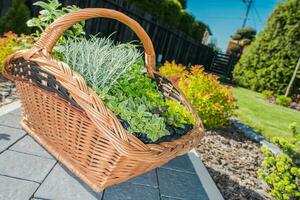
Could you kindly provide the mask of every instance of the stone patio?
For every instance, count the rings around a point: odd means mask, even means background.
[[[198,171],[200,170],[194,167],[193,162],[198,162],[199,159],[192,161],[191,156],[186,155],[176,158],[160,168],[154,170],[141,176],[132,179],[126,182],[111,187],[99,193],[93,192],[83,183],[56,160],[27,134],[22,129],[19,124],[20,118],[20,108],[0,116],[0,200],[24,200],[28,199],[43,200],[52,200],[56,199],[67,200],[164,200],[191,200],[222,199],[218,191],[212,192],[215,188],[207,174]],[[211,185],[205,185],[207,181]]]

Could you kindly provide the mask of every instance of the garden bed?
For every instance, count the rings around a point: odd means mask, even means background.
[[[12,82],[6,79],[0,75],[0,106],[2,106],[10,103],[18,99],[16,92],[15,84]]]
[[[200,154],[203,161],[209,172],[225,199],[235,200],[248,199],[270,199],[266,192],[267,186],[258,178],[257,171],[260,166],[263,159],[263,155],[258,144],[248,139],[236,128],[233,125],[227,128],[212,131],[208,131],[198,148],[198,153]]]

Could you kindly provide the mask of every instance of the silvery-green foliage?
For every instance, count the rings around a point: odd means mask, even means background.
[[[111,39],[107,38],[100,38],[93,36],[89,39],[84,39],[76,40],[72,39],[68,40],[66,45],[64,47],[62,54],[62,60],[66,63],[75,71],[76,71],[83,76],[88,84],[98,93],[103,90],[105,91],[109,90],[119,77],[129,69],[133,64],[138,62],[141,58],[141,53],[136,49],[134,45],[129,43],[125,44],[115,44]]]

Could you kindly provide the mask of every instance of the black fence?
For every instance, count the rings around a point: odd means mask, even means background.
[[[211,71],[217,73],[217,71],[213,71],[213,62],[216,55],[213,50],[213,49],[201,43],[201,38],[197,41],[184,33],[165,25],[155,18],[141,11],[131,4],[128,4],[126,0],[66,0],[61,2],[64,6],[69,5],[76,5],[82,8],[95,7],[111,8],[122,12],[139,22],[141,25],[149,35],[152,40],[157,56],[158,64],[163,63],[167,60],[174,60],[179,63],[189,66],[190,65],[198,64],[203,65],[207,71]],[[102,18],[98,18],[96,19],[88,20],[86,23],[86,32],[89,34],[100,34],[100,36],[110,36],[114,41],[125,42],[136,40],[138,40],[133,31],[124,25],[116,21]],[[2,16],[9,6],[12,0],[0,0],[0,13]],[[32,5],[35,0],[26,0],[27,4],[30,8],[33,16],[37,16],[39,11],[37,7]],[[222,71],[222,74],[227,76],[228,69],[223,69],[225,70],[218,71],[218,73]],[[229,65],[223,65],[222,68],[227,68]]]

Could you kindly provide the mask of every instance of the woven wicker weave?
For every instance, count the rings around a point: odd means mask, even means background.
[[[4,74],[7,78],[14,80],[22,103],[23,118],[22,123],[23,128],[69,169],[95,191],[100,191],[109,186],[125,181],[162,165],[177,156],[186,153],[198,144],[204,133],[203,126],[196,112],[178,88],[162,75],[155,71],[155,55],[152,43],[149,37],[139,24],[122,13],[109,9],[91,8],[81,10],[67,14],[57,20],[47,28],[40,38],[31,49],[17,52],[12,55],[6,60]],[[87,86],[83,78],[71,70],[66,64],[54,59],[51,55],[51,50],[64,31],[79,21],[96,17],[102,17],[115,19],[127,25],[137,34],[145,49],[145,64],[148,70],[148,75],[157,81],[159,88],[167,98],[173,99],[181,103],[192,113],[196,120],[194,128],[185,135],[178,139],[171,142],[165,142],[158,144],[145,144],[124,129],[117,118],[103,103],[96,93]]]

